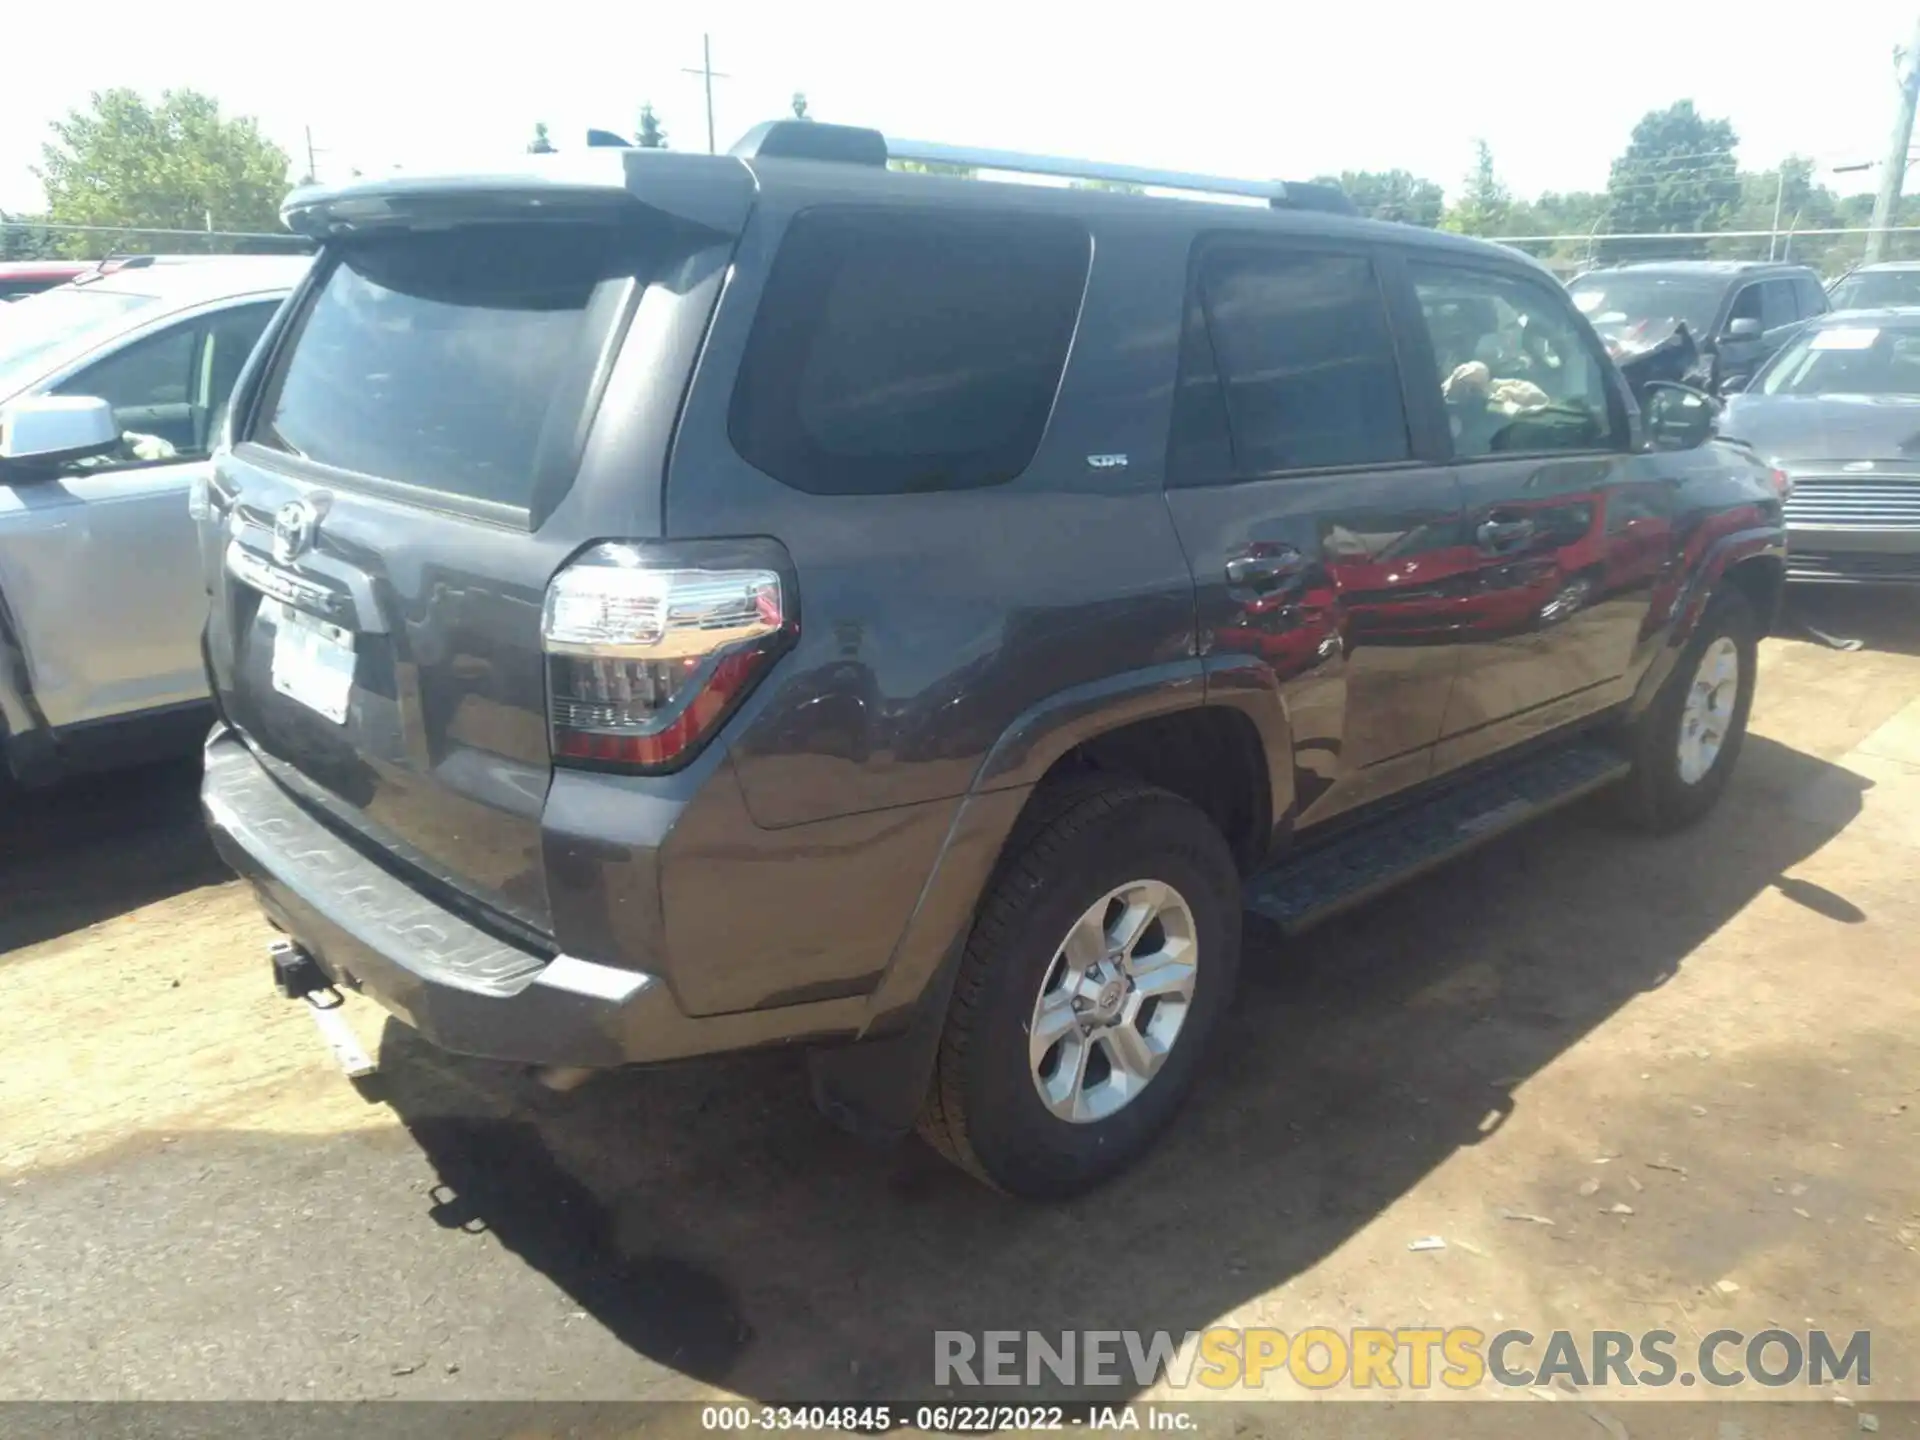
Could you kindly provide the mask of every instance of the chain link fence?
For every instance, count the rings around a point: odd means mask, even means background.
[[[0,260],[19,261],[62,259],[94,260],[134,254],[181,255],[303,253],[313,248],[305,238],[290,233],[66,225],[45,223],[37,220],[0,218]]]
[[[1735,231],[1624,235],[1603,233],[1491,237],[1535,257],[1566,280],[1597,266],[1672,260],[1780,261],[1810,265],[1828,282],[1864,262],[1869,227],[1837,229]],[[1920,260],[1920,226],[1890,229],[1882,253],[1885,260]]]
[[[1588,233],[1488,237],[1535,257],[1565,279],[1601,265],[1668,260],[1782,260],[1810,265],[1829,281],[1862,263],[1870,230],[1866,227],[1835,229],[1628,234]],[[312,248],[305,238],[286,233],[59,225],[30,220],[0,219],[0,260],[99,259],[113,255],[164,254],[302,253]],[[1920,226],[1890,229],[1883,251],[1888,260],[1920,260]]]

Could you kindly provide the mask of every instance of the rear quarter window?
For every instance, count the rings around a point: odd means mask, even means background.
[[[551,467],[574,462],[569,447],[578,430],[603,346],[634,280],[650,269],[645,236],[613,228],[555,224],[488,227],[372,239],[336,249],[265,384],[248,438],[260,445],[330,469],[487,504],[527,510]]]
[[[979,488],[1012,480],[1031,463],[1053,406],[1079,312],[1092,245],[1086,229],[1064,218],[1001,214],[912,214],[837,207],[803,212],[791,222],[772,267],[733,391],[728,424],[734,448],[751,464],[789,486],[815,494],[874,494]]]

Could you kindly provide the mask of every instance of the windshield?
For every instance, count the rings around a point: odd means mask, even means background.
[[[1765,395],[1920,395],[1920,329],[1833,325],[1806,332],[1790,344],[1763,374],[1755,389]]]
[[[68,285],[21,299],[0,308],[0,399],[6,399],[39,378],[59,350],[82,347],[89,338],[98,339],[122,327],[131,313],[157,302],[155,297],[77,287]]]
[[[1673,330],[1676,323],[1684,323],[1696,339],[1708,335],[1724,289],[1719,282],[1698,277],[1598,273],[1577,279],[1568,287],[1572,299],[1614,353],[1635,351],[1662,339]]]
[[[1841,310],[1909,306],[1920,306],[1920,270],[1862,271],[1843,278],[1834,288],[1830,297],[1832,309]]]

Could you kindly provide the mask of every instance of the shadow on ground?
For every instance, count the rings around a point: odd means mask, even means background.
[[[113,774],[84,777],[41,791],[0,788],[0,954],[76,931],[178,893],[232,877],[218,860],[207,837],[198,806],[199,759]]]
[[[393,1023],[381,1042],[386,1096],[438,1176],[431,1219],[482,1234],[546,1276],[632,1351],[690,1377],[763,1398],[931,1395],[933,1330],[1195,1329],[1311,1267],[1449,1156],[1495,1132],[1513,1110],[1515,1089],[1638,994],[1667,982],[1695,947],[1846,823],[1794,820],[1771,802],[1824,776],[1868,784],[1808,755],[1755,736],[1725,805],[1695,832],[1651,841],[1606,828],[1591,810],[1551,817],[1290,946],[1253,927],[1240,997],[1210,1072],[1177,1127],[1139,1170],[1084,1201],[1046,1209],[991,1195],[910,1141],[886,1152],[863,1148],[814,1117],[798,1058],[781,1055],[608,1075],[569,1097],[550,1096],[511,1070],[442,1056]],[[1798,898],[1842,918],[1860,914],[1848,897],[1827,890]]]
[[[1814,631],[1837,639],[1858,639],[1865,649],[1920,656],[1920,588],[1798,585],[1789,587],[1780,619],[1774,633],[1785,638],[1818,639]]]

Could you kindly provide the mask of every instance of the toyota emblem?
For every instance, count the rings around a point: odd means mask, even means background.
[[[314,505],[304,499],[287,502],[276,511],[273,528],[272,547],[275,560],[282,565],[291,565],[312,547],[319,527],[319,514]]]

